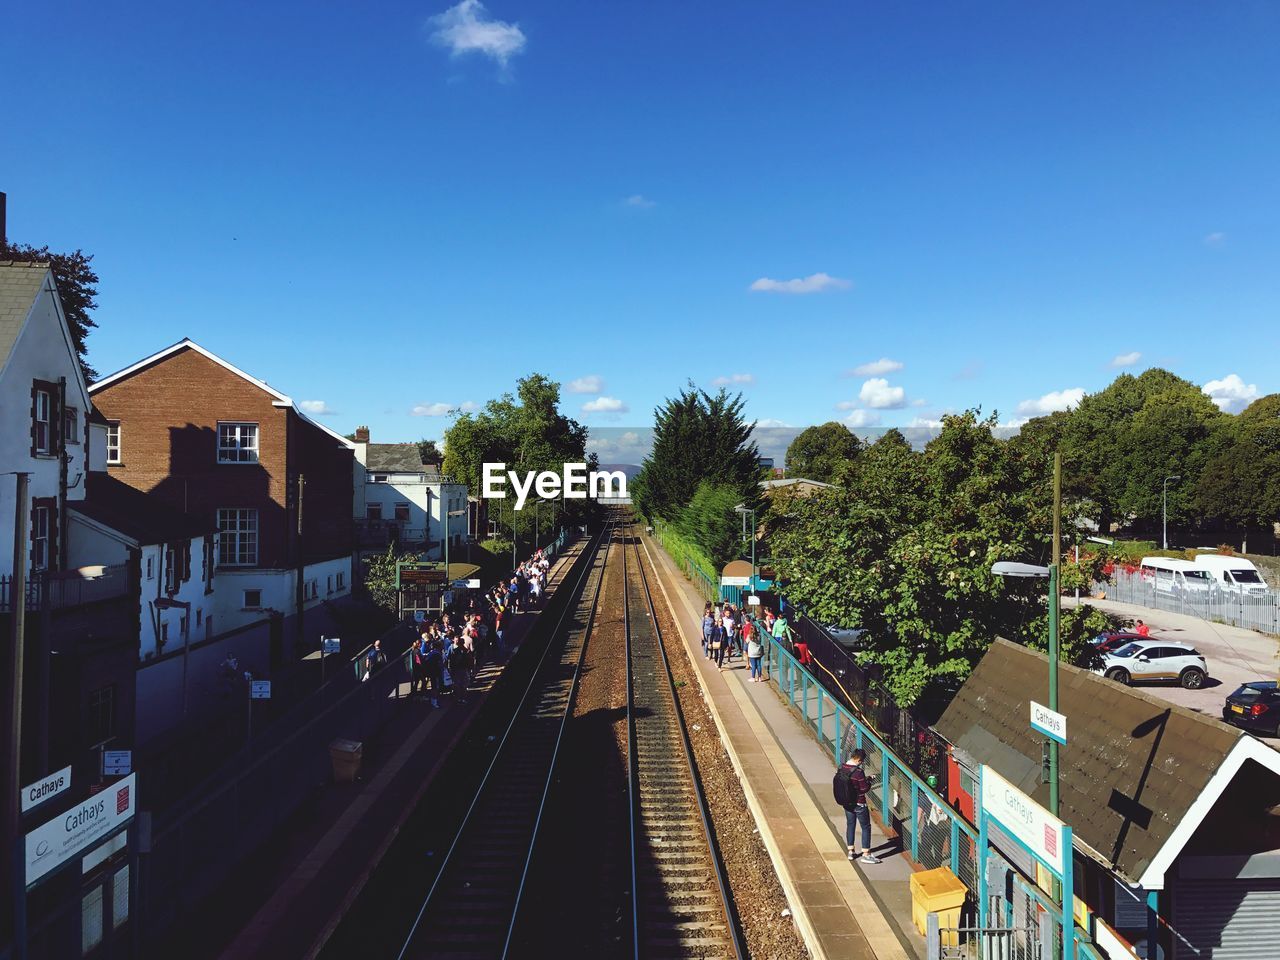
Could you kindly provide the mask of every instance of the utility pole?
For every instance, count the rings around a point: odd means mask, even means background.
[[[27,550],[28,537],[29,473],[15,473],[16,491],[13,555],[13,572],[10,583],[10,601],[12,624],[8,687],[9,726],[8,759],[5,769],[3,806],[4,814],[4,850],[10,860],[11,931],[14,958],[26,957],[25,905],[25,861],[20,809],[23,700],[23,669],[28,559]]]
[[[1059,575],[1060,559],[1061,493],[1061,453],[1054,453],[1053,506],[1053,529],[1049,572],[1049,709],[1058,713],[1059,622],[1060,616]],[[1056,818],[1059,814],[1059,743],[1055,740],[1049,739],[1049,749],[1050,811]]]

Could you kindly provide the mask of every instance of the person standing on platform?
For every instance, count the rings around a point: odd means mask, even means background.
[[[834,800],[844,808],[846,815],[846,832],[847,856],[850,861],[858,860],[865,864],[878,864],[882,861],[871,853],[871,827],[867,796],[873,780],[862,767],[867,756],[862,749],[855,749],[844,764],[837,768],[833,780]],[[861,828],[861,851],[859,855],[856,844],[858,828]]]
[[[705,607],[701,625],[702,629],[702,645],[705,657],[709,657],[709,647],[715,623],[712,610],[712,605],[708,602]]]

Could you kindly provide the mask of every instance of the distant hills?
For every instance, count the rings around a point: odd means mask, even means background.
[[[598,469],[605,471],[622,471],[630,482],[642,470],[641,466],[633,464],[617,463],[601,463]]]

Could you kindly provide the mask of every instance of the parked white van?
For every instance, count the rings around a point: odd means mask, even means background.
[[[1157,592],[1173,594],[1207,595],[1212,592],[1217,581],[1208,569],[1186,560],[1163,557],[1144,557],[1141,562],[1139,571],[1143,581],[1153,586]]]
[[[1219,588],[1227,591],[1253,595],[1264,596],[1269,593],[1269,588],[1256,566],[1247,559],[1219,554],[1208,553],[1197,555],[1194,562],[1196,566],[1205,568],[1215,580]]]

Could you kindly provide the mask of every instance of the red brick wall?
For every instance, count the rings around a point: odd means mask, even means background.
[[[94,403],[106,418],[121,422],[121,464],[108,467],[112,475],[138,489],[152,492],[184,511],[214,521],[218,507],[251,507],[259,510],[259,566],[291,566],[298,562],[293,550],[297,471],[307,474],[307,493],[304,505],[304,537],[312,560],[349,553],[352,533],[352,454],[331,437],[301,420],[291,409],[272,406],[273,396],[194,350],[183,349],[132,375],[94,392]],[[256,422],[259,426],[259,460],[257,464],[218,464],[216,424],[220,421]],[[302,465],[291,462],[291,435],[303,429],[332,445],[328,450],[308,436],[293,443]],[[336,511],[345,488],[345,506]]]

